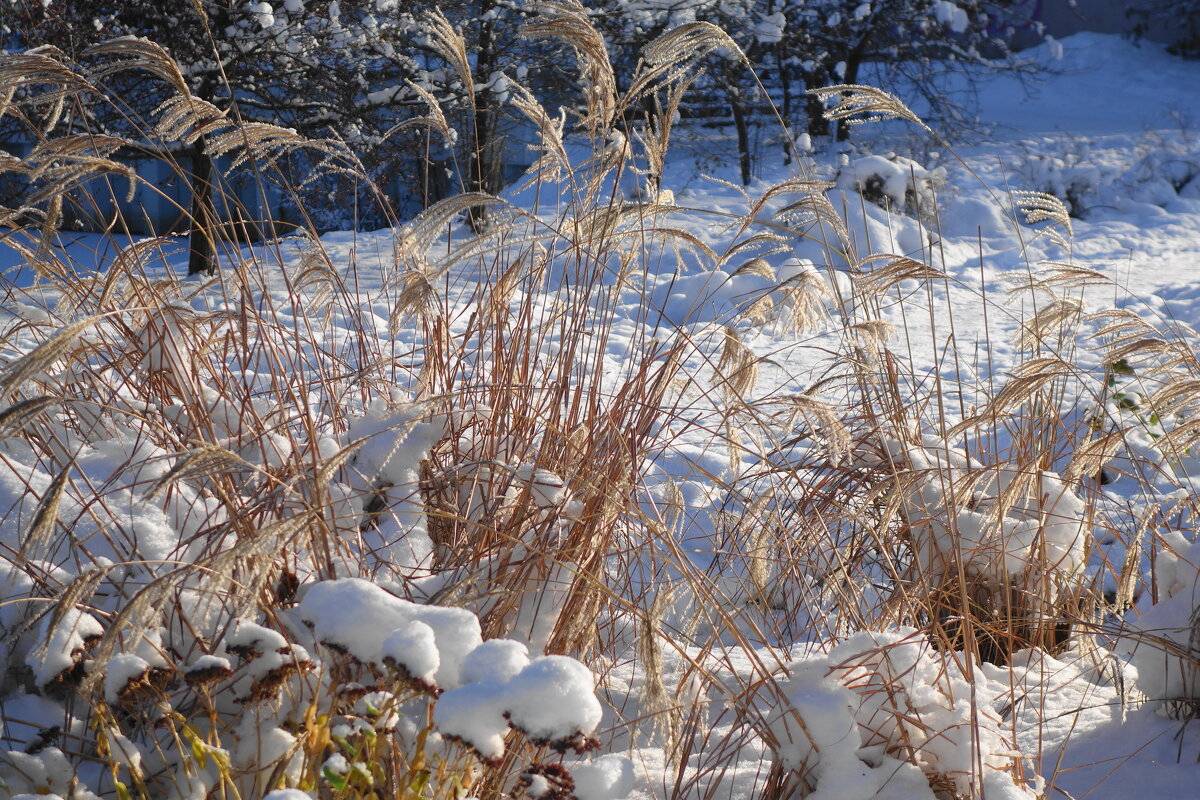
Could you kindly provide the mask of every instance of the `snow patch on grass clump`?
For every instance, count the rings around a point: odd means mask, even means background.
[[[362,579],[349,578],[318,583],[309,588],[300,606],[301,619],[312,626],[317,639],[327,645],[344,651],[363,663],[381,666],[385,663],[384,643],[396,630],[407,630],[414,621],[423,623],[433,632],[439,662],[435,674],[437,686],[454,689],[460,682],[459,671],[463,658],[483,642],[478,617],[464,609],[419,605],[390,594],[378,586]]]
[[[535,658],[509,679],[493,676],[442,694],[435,709],[435,725],[443,735],[460,740],[471,746],[486,761],[494,761],[504,755],[503,735],[509,725],[525,733],[534,743],[547,744],[561,751],[572,749],[583,752],[597,745],[589,738],[601,721],[602,711],[595,694],[595,680],[590,670],[572,658],[552,655]]]
[[[396,664],[408,678],[437,695],[433,721],[441,735],[466,743],[486,761],[498,760],[504,754],[504,734],[510,725],[526,734],[533,742],[584,753],[597,745],[590,737],[600,723],[602,714],[591,671],[575,659],[556,655],[528,659],[528,649],[519,642],[502,640],[482,641],[478,617],[463,609],[419,605],[399,598],[362,579],[340,579],[311,585],[299,608],[300,617],[311,626],[318,641],[370,665]]]
[[[1014,776],[1021,768],[1015,745],[992,703],[1007,694],[1007,686],[992,683],[978,672],[969,680],[955,664],[936,655],[927,639],[914,629],[901,629],[888,633],[858,632],[824,655],[793,664],[789,678],[777,684],[778,694],[760,694],[760,701],[770,706],[764,715],[783,767],[801,774],[815,793],[809,797],[858,797],[935,798],[935,789],[947,789],[959,796],[989,796],[1027,800],[1038,795]],[[983,787],[976,783],[982,765]]]
[[[26,663],[34,672],[34,679],[37,686],[44,687],[75,667],[80,661],[89,642],[102,636],[105,631],[95,617],[78,609],[70,608],[57,619],[53,613],[46,613],[38,627],[38,640],[44,644],[31,650],[26,657]]]
[[[489,680],[508,681],[523,669],[529,662],[529,651],[524,643],[507,639],[494,639],[485,642],[467,655],[463,662],[461,676],[464,683],[473,683]]]
[[[571,773],[575,783],[574,793],[578,800],[624,800],[634,788],[635,779],[633,762],[626,757],[614,754],[607,754],[598,758],[591,762],[571,766]]]
[[[124,653],[113,657],[106,666],[105,673],[105,698],[107,702],[114,705],[118,704],[122,695],[127,691],[131,684],[135,684],[143,678],[150,670],[150,663],[135,654]]]
[[[1057,589],[1080,571],[1084,563],[1086,505],[1057,474],[1044,470],[1032,472],[1009,465],[984,466],[976,463],[963,452],[932,436],[925,436],[919,444],[892,439],[884,442],[887,463],[902,465],[911,481],[901,510],[909,525],[921,575],[934,584],[950,573],[959,558],[967,574],[999,587],[1024,577],[1036,582],[1050,576],[1051,603],[1057,598]]]
[[[890,210],[905,211],[931,217],[935,208],[936,192],[946,181],[946,171],[942,168],[928,169],[914,161],[891,153],[887,156],[868,156],[857,159],[839,169],[836,181],[839,189],[858,192],[867,200]]]
[[[1152,700],[1177,705],[1176,711],[1194,713],[1200,706],[1200,671],[1197,648],[1200,626],[1200,541],[1189,541],[1182,533],[1167,530],[1160,533],[1161,541],[1155,560],[1158,602],[1154,603],[1150,592],[1144,592],[1135,607],[1139,613],[1128,617],[1116,651],[1130,658],[1137,671],[1139,689]]]
[[[75,771],[64,753],[56,747],[48,747],[35,754],[13,751],[0,751],[0,785],[14,798],[23,797],[47,800],[69,798],[73,800],[96,800],[98,796],[84,788],[77,787],[75,781]]]
[[[384,662],[402,669],[411,680],[430,687],[436,686],[435,677],[440,665],[440,654],[437,648],[434,630],[427,624],[419,620],[411,620],[406,626],[398,629],[385,640],[382,647]]]

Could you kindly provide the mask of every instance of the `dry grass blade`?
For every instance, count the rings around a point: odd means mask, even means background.
[[[1101,469],[1116,453],[1124,442],[1124,431],[1116,431],[1081,445],[1075,452],[1066,468],[1062,471],[1062,476],[1069,481],[1081,480],[1087,477],[1099,475]]]
[[[657,226],[650,232],[656,237],[675,246],[682,246],[710,261],[715,261],[718,257],[705,241],[694,233],[685,229],[663,226]],[[646,232],[634,229],[630,234],[635,237],[644,236]]]
[[[1028,287],[1018,287],[1010,292],[1014,293],[1029,288],[1052,290],[1060,290],[1080,288],[1088,286],[1112,286],[1112,279],[1097,270],[1062,262],[1045,262],[1045,266],[1050,268],[1036,274]]]
[[[770,263],[761,258],[755,258],[746,262],[733,271],[732,276],[752,275],[770,280],[775,280],[775,272]]]
[[[675,738],[678,723],[673,700],[667,690],[663,678],[664,670],[662,641],[665,637],[662,627],[663,614],[669,609],[674,593],[669,587],[665,587],[656,593],[638,628],[638,654],[646,681],[642,713],[652,721],[651,735],[660,734],[665,748],[669,751]]]
[[[781,296],[781,300],[777,305],[779,312],[787,314],[784,327],[785,331],[800,333],[811,330],[816,330],[828,316],[828,302],[834,298],[825,279],[815,270],[806,270],[781,284],[777,290]]]
[[[1163,453],[1176,458],[1187,453],[1200,442],[1200,419],[1180,420],[1175,427],[1156,440],[1155,445]]]
[[[471,105],[474,106],[475,83],[466,41],[463,35],[440,10],[435,9],[424,16],[424,25],[429,32],[433,48],[451,65],[466,88],[471,99]]]
[[[799,181],[786,184],[788,191],[801,194],[801,199],[787,205],[776,213],[776,218],[795,229],[815,224],[826,226],[832,230],[843,250],[849,251],[851,247],[851,238],[846,224],[828,197],[828,192],[836,185],[818,181]]]
[[[32,179],[41,178],[41,170],[47,167],[67,159],[76,159],[81,160],[106,159],[119,149],[132,143],[123,137],[97,134],[79,134],[57,137],[35,147],[24,160],[25,165],[31,165],[28,174]]]
[[[92,654],[94,663],[107,664],[123,641],[136,641],[162,617],[161,607],[166,606],[165,599],[178,584],[196,573],[195,566],[185,566],[153,580],[134,594],[110,621],[104,635]],[[89,672],[80,687],[80,692],[85,695],[93,693],[104,679],[105,670],[94,670]],[[103,575],[99,575],[85,596],[92,594]]]
[[[22,199],[29,206],[35,207],[44,203],[50,203],[52,207],[47,216],[44,230],[50,230],[57,225],[61,212],[61,203],[64,196],[102,174],[118,174],[130,181],[131,191],[136,188],[138,179],[136,171],[133,167],[110,159],[78,157],[65,164],[53,164],[41,169],[38,177],[42,179],[43,187]]]
[[[883,254],[877,254],[864,259],[864,263],[882,259],[891,259],[885,266],[860,275],[856,278],[856,282],[865,294],[886,292],[904,280],[915,280],[919,281],[947,278],[944,273],[932,267],[908,257]]]
[[[1035,464],[1018,464],[1009,474],[1009,478],[994,499],[985,506],[990,523],[997,524],[1015,508],[1025,504],[1029,499],[1036,498],[1041,482],[1041,473]]]
[[[735,256],[747,251],[757,251],[761,257],[788,250],[789,238],[773,232],[761,232],[734,242],[726,251],[719,265],[727,263]]]
[[[432,93],[423,87],[407,79],[405,84],[425,102],[429,110],[428,115],[405,120],[386,131],[381,138],[386,139],[396,133],[412,127],[423,126],[436,131],[440,134],[447,147],[453,146],[455,135],[445,116],[440,103]]]
[[[764,294],[745,307],[739,316],[752,326],[758,327],[766,324],[774,318],[776,313],[776,304],[770,294]]]
[[[1024,191],[1013,191],[1012,196],[1017,208],[1024,216],[1026,224],[1033,225],[1044,222],[1050,223],[1039,230],[1039,234],[1047,236],[1052,241],[1065,249],[1069,249],[1073,234],[1073,229],[1068,208],[1058,197],[1044,192]]]
[[[1104,337],[1133,331],[1139,336],[1155,332],[1154,328],[1135,312],[1126,308],[1108,308],[1084,315],[1083,320],[1089,322],[1104,322],[1103,327],[1096,332],[1096,337]]]
[[[1140,562],[1142,553],[1142,536],[1145,530],[1139,530],[1127,545],[1125,556],[1122,564],[1114,599],[1112,605],[1114,613],[1119,614],[1123,613],[1132,607],[1136,597],[1136,591],[1141,578]]]
[[[238,150],[230,165],[229,169],[235,169],[256,157],[265,159],[270,164],[288,152],[303,147],[311,148],[321,144],[305,138],[292,129],[266,123],[244,123],[236,127],[210,137],[207,145],[208,153],[217,158]]]
[[[1022,323],[1019,339],[1019,348],[1033,351],[1049,337],[1056,337],[1061,340],[1067,332],[1066,325],[1080,316],[1082,311],[1082,305],[1079,301],[1068,298],[1057,298],[1039,309],[1032,319]]]
[[[47,636],[30,655],[40,660],[47,652],[50,640],[54,636],[57,629],[69,612],[94,595],[96,589],[114,567],[109,565],[89,569],[70,582],[57,597],[53,609],[49,612],[50,618],[46,626]]]
[[[849,325],[848,329],[856,336],[862,346],[873,352],[880,352],[895,333],[896,326],[885,320],[866,320],[866,321]]]
[[[1158,336],[1140,336],[1121,337],[1111,344],[1108,353],[1108,363],[1115,363],[1124,360],[1134,363],[1154,359],[1154,370],[1170,369],[1185,363],[1189,353],[1180,352],[1180,347],[1175,343],[1169,342]]]
[[[0,398],[7,396],[26,381],[40,374],[70,351],[78,337],[94,324],[100,317],[91,317],[71,324],[59,330],[48,339],[20,358],[0,369]]]
[[[58,519],[58,511],[70,472],[74,467],[74,461],[66,465],[53,480],[42,496],[21,546],[19,555],[21,560],[40,557],[40,549],[52,541]]]
[[[697,70],[671,83],[667,91],[665,104],[655,104],[656,111],[652,120],[652,124],[643,129],[635,129],[635,136],[642,145],[647,164],[650,181],[656,189],[661,189],[661,178],[665,171],[667,155],[674,125],[679,116],[684,97],[700,74]]]
[[[718,48],[726,48],[744,61],[745,57],[737,43],[721,28],[711,23],[701,21],[684,24],[665,33],[649,44],[643,51],[644,61],[654,67],[659,68],[684,62],[696,62]]]
[[[472,208],[501,205],[503,201],[491,195],[480,193],[461,193],[439,201],[420,213],[398,233],[395,243],[396,259],[424,256],[432,242],[440,235],[455,216]]]
[[[721,354],[715,369],[716,374],[729,400],[744,398],[747,393],[753,390],[758,378],[758,359],[754,354],[742,341],[736,329],[732,326],[724,326],[723,343]]]
[[[96,177],[105,174],[120,174],[129,180],[129,189],[125,200],[131,200],[137,187],[137,172],[131,166],[109,157],[131,142],[120,137],[91,134],[81,134],[54,138],[35,147],[31,153],[12,167],[12,171],[23,174],[28,181],[42,183],[39,189],[22,198],[27,207],[35,207],[48,202],[59,204],[61,197]],[[49,226],[55,213],[51,211],[46,221]]]
[[[604,38],[590,21],[587,10],[576,0],[563,0],[559,2],[535,3],[533,7],[538,16],[521,30],[521,36],[529,38],[555,38],[574,49],[589,109],[584,123],[592,132],[609,129],[616,115],[618,88]]]
[[[655,95],[667,84],[674,83],[685,85],[695,79],[694,65],[718,48],[726,48],[744,63],[747,59],[738,45],[719,27],[707,22],[691,22],[673,29],[663,34],[642,50],[644,69],[638,72],[623,99],[626,105],[631,106],[646,97]],[[677,94],[672,94],[672,102],[677,104]]]
[[[143,498],[148,500],[157,497],[164,489],[177,482],[186,482],[208,478],[214,475],[235,470],[254,469],[253,465],[226,449],[215,445],[204,444],[183,455],[176,464],[151,487]]]
[[[87,48],[83,55],[115,59],[110,62],[101,64],[92,68],[91,75],[99,81],[118,72],[133,69],[147,70],[170,83],[179,95],[190,98],[191,92],[178,64],[165,48],[146,38],[128,36],[118,38]]]
[[[415,268],[405,271],[398,278],[399,291],[389,318],[389,330],[393,336],[397,334],[406,319],[414,315],[426,319],[437,312],[438,292],[427,269]]]
[[[794,426],[796,417],[802,417],[811,431],[819,435],[825,444],[829,464],[840,464],[848,456],[853,445],[853,441],[850,430],[842,421],[832,406],[818,399],[805,395],[795,395],[783,399],[789,410],[789,418],[785,425],[785,429],[790,429]]]
[[[296,536],[309,529],[318,518],[317,510],[308,509],[241,536],[233,546],[212,556],[206,565],[214,580],[232,581],[235,573],[239,574],[240,589],[231,600],[237,604],[232,608],[236,617],[249,613],[259,602],[259,592],[279,556],[294,549]]]
[[[846,84],[812,89],[807,92],[824,102],[836,97],[837,103],[823,113],[828,120],[844,120],[850,124],[857,124],[898,118],[910,121],[929,131],[929,127],[897,97],[891,93],[872,87],[853,84]]]
[[[1075,366],[1055,358],[1036,358],[1017,366],[1012,378],[981,410],[950,428],[947,433],[947,439],[953,439],[970,428],[982,424],[990,424],[1031,399],[1037,392],[1056,381],[1073,374]]]
[[[1151,529],[1161,510],[1159,503],[1151,503],[1142,514],[1135,529],[1126,545],[1126,554],[1122,565],[1115,596],[1112,606],[1115,613],[1121,613],[1131,608],[1136,598],[1136,590],[1142,579],[1140,564],[1144,541],[1150,534]]]
[[[368,438],[364,437],[351,442],[326,459],[322,461],[312,477],[315,486],[325,486],[333,479],[335,474],[355,453],[359,449],[367,442]]]
[[[44,395],[34,397],[20,401],[0,412],[0,439],[8,437],[20,431],[27,424],[49,408],[62,402],[60,398]]]
[[[23,160],[7,159],[3,170],[20,174],[30,182],[40,182],[43,186],[21,199],[28,209],[60,197],[73,189],[99,175],[109,173],[121,174],[131,181],[130,192],[136,188],[136,172],[128,165],[109,157],[131,142],[121,137],[87,134],[57,137],[38,145]],[[49,211],[46,221],[48,225],[52,220],[54,212]]]
[[[1148,405],[1161,417],[1171,414],[1177,414],[1189,406],[1193,406],[1200,401],[1200,379],[1180,376],[1169,381],[1151,395]]]
[[[155,125],[155,133],[166,142],[179,141],[189,145],[194,144],[199,138],[227,127],[232,124],[225,112],[210,102],[189,96],[175,95],[164,101],[154,112],[159,117]]]
[[[565,114],[559,117],[551,117],[528,89],[515,81],[510,83],[513,92],[512,105],[519,111],[535,126],[539,134],[539,141],[535,144],[531,144],[529,148],[542,153],[528,169],[526,173],[530,180],[556,180],[571,168],[564,140]]]
[[[66,58],[62,51],[48,45],[17,54],[0,53],[0,119],[10,112],[14,97],[21,86],[36,84],[57,88],[41,90],[39,100],[49,105],[50,110],[42,124],[44,130],[49,131],[57,124],[65,107],[66,100],[95,91],[95,87],[65,63]]]

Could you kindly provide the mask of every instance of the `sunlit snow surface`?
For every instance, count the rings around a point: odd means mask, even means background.
[[[890,344],[909,358],[917,374],[946,371],[942,350],[950,334],[975,360],[958,364],[964,383],[977,385],[1006,374],[1016,357],[1017,323],[1029,310],[996,303],[984,320],[979,298],[999,299],[1033,263],[1070,258],[1114,278],[1120,290],[1087,288],[1085,301],[1136,305],[1146,315],[1200,326],[1196,280],[1200,262],[1200,178],[1176,188],[1176,155],[1200,164],[1200,64],[1171,58],[1156,46],[1083,33],[1062,41],[1063,59],[1040,55],[1053,70],[1028,87],[1006,77],[987,85],[980,98],[988,133],[949,151],[910,128],[858,129],[859,155],[909,154],[928,169],[945,169],[936,222],[928,226],[845,197],[852,235],[868,249],[930,259],[952,279],[936,290],[954,315],[930,315],[925,296],[908,296],[883,310],[906,334]],[[1015,699],[989,708],[988,736],[1007,730],[1023,754],[1041,753],[1039,771],[1063,796],[1103,800],[1190,795],[1200,782],[1200,733],[1131,698],[1137,675],[1162,691],[1179,690],[1180,665],[1155,663],[1128,640],[1106,642],[1115,654],[1072,651],[1057,657],[1022,655],[1011,668],[981,667],[978,685]],[[569,697],[587,695],[590,678],[570,664],[529,654],[517,641],[480,642],[477,623],[448,609],[422,608],[360,587],[351,592],[330,584],[308,595],[316,634],[374,662],[405,653],[412,677],[448,688],[441,723],[493,754],[505,727],[504,713],[534,735],[549,738],[574,728],[605,731],[637,717],[645,678],[616,653],[599,673],[604,718],[592,707],[573,706],[581,719],[562,720],[538,692],[557,685]],[[709,709],[715,741],[735,723],[728,701],[746,683],[800,658],[784,686],[794,705],[827,722],[815,736],[838,754],[825,767],[863,770],[857,786],[876,787],[876,772],[894,764],[878,753],[867,760],[841,737],[861,734],[864,701],[821,676],[833,659],[799,642],[784,653],[738,650],[712,654],[714,676],[730,686],[731,696],[681,694],[686,702]],[[664,178],[683,211],[671,222],[719,249],[732,236],[722,215],[742,215],[748,204],[736,191],[698,177],[694,155],[705,150],[704,170],[734,180],[734,165],[712,163],[711,152],[732,152],[732,140],[683,142]],[[762,287],[752,275],[655,273],[645,279],[665,336],[682,326],[702,337],[732,318],[733,309]],[[603,741],[615,753],[629,753],[634,764],[604,756],[575,772],[581,798],[670,796],[680,775],[650,739]],[[393,257],[391,233],[329,233],[322,242],[384,339],[391,309],[374,294]],[[803,392],[825,365],[808,345],[821,342],[820,332],[801,341],[766,326],[746,339],[756,354],[768,355],[756,393],[764,397]],[[1018,189],[1068,191],[1079,204],[1071,253],[1013,221],[1007,192]],[[765,775],[763,742],[747,738],[719,773],[687,787],[734,799],[754,798]],[[197,529],[182,510],[151,510],[130,494],[128,505],[146,552],[156,557],[185,557],[169,532]],[[66,664],[95,621],[81,613],[30,666],[42,677]],[[699,438],[680,442],[672,457],[681,472],[727,470],[728,453]],[[12,525],[0,525],[0,542],[10,543],[33,511],[23,483],[0,468],[0,488]],[[1180,564],[1181,586],[1146,622],[1166,626],[1187,625],[1196,577]],[[616,381],[643,310],[631,303],[614,326],[606,366]],[[63,239],[72,259],[102,269],[112,254],[100,236],[77,234]],[[6,701],[5,714],[31,722],[63,713],[52,702],[22,695]],[[806,259],[833,269],[815,243],[770,258],[779,273],[804,271]],[[935,727],[961,725],[964,707],[926,696]],[[93,451],[80,464],[105,479],[127,454]],[[791,175],[763,145],[759,189]],[[108,679],[113,694],[148,662],[132,654]],[[381,474],[406,470],[385,451],[363,453]],[[669,651],[663,664],[668,687],[681,681],[685,661]],[[830,178],[839,159],[818,144],[813,169]],[[891,788],[897,798],[925,796],[905,772]],[[296,242],[255,253],[265,260],[298,258]],[[0,244],[0,270],[24,270],[17,252]],[[891,634],[922,677],[929,666],[898,634]],[[184,259],[168,243],[161,269],[179,269]],[[764,713],[766,725],[778,735],[791,735],[788,723]],[[415,334],[401,329],[392,351],[405,354]],[[702,505],[703,485],[682,486],[690,504]],[[3,311],[21,313],[17,297],[0,298]],[[531,190],[512,192],[516,204],[534,205]],[[50,478],[38,473],[23,479],[40,490]],[[997,786],[993,796],[1017,796],[1012,785]],[[289,790],[268,795],[279,800],[306,796]],[[371,624],[380,613],[389,619],[385,631]],[[23,271],[17,282],[29,286],[34,277]],[[791,748],[786,757],[803,759],[802,748]],[[403,554],[418,566],[423,553]],[[10,725],[14,740],[30,738]],[[893,182],[886,193],[903,199]],[[5,585],[14,598],[25,589]]]

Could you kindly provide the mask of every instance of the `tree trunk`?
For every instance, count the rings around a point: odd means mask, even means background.
[[[795,142],[791,138],[791,132],[793,123],[792,114],[792,98],[789,69],[786,63],[787,56],[782,43],[777,44],[774,50],[779,82],[782,96],[782,106],[781,113],[787,128],[787,136],[790,140],[785,142],[784,153],[785,164],[791,164],[795,156]]]
[[[849,85],[857,84],[859,69],[861,62],[860,54],[858,48],[847,61],[844,78],[844,82]],[[838,121],[836,140],[840,142],[849,140],[850,124],[845,120]]]
[[[749,185],[752,179],[748,113],[742,95],[738,87],[731,84],[728,90],[732,115],[736,131],[738,145],[741,179],[743,185]]]
[[[828,136],[830,132],[830,125],[824,114],[825,109],[821,100],[815,94],[806,94],[806,107],[808,130],[809,136]],[[806,89],[811,90],[817,88],[824,83],[815,69],[805,73]]]
[[[490,87],[491,78],[499,66],[499,56],[495,22],[491,17],[496,11],[496,2],[483,2],[480,9],[481,20],[475,72],[475,86],[489,86],[476,92],[473,113],[474,133],[472,150],[469,155],[469,187],[471,191],[495,194],[501,190],[503,143],[499,129],[500,107],[495,94]],[[468,210],[468,224],[476,234],[486,230],[488,223],[488,207],[475,206]]]
[[[188,275],[214,275],[216,270],[215,232],[217,219],[212,181],[214,169],[213,159],[205,150],[205,141],[202,136],[197,142],[192,158],[191,199]]]
[[[846,67],[842,82],[849,85],[857,85],[860,66],[863,62],[874,33],[875,27],[878,23],[878,18],[874,18],[872,23],[849,53],[846,59]],[[836,141],[846,141],[849,137],[849,124],[845,121],[840,121],[838,127]]]

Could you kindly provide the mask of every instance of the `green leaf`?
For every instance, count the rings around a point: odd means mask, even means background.
[[[333,736],[332,739],[352,758],[356,757],[358,753],[357,748],[352,745],[343,737],[337,736]]]
[[[337,791],[341,791],[345,790],[347,783],[346,778],[328,767],[323,767],[322,773],[327,783]]]
[[[430,770],[426,769],[418,772],[410,783],[408,788],[415,794],[420,795],[425,789],[430,781],[431,775]]]
[[[192,737],[190,742],[192,754],[198,768],[202,770],[207,767],[207,749],[198,737]]]

